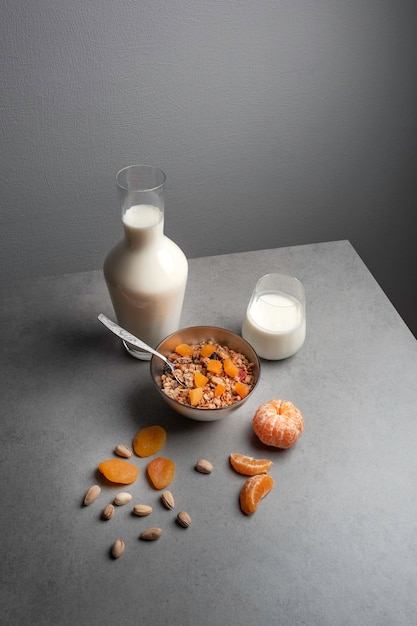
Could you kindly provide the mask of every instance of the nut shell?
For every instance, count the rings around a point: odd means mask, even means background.
[[[157,527],[151,527],[142,531],[139,537],[141,539],[147,541],[153,541],[157,539],[162,536],[162,532],[161,528]]]
[[[185,528],[188,528],[191,524],[191,518],[189,514],[185,511],[180,511],[177,516],[177,520],[179,524]]]

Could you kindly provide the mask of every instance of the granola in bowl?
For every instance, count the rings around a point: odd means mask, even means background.
[[[183,387],[173,380],[166,370],[166,365],[160,358],[153,356],[150,363],[151,377],[163,401],[176,412],[188,418],[199,421],[212,421],[222,419],[238,409],[251,398],[258,385],[260,377],[260,360],[251,345],[238,334],[224,328],[213,326],[194,326],[180,329],[167,337],[157,346],[157,350],[174,363],[179,377],[183,377],[187,387]]]
[[[175,374],[186,383],[187,388],[181,387],[168,370],[161,375],[163,393],[182,404],[200,408],[215,409],[226,407],[232,405],[248,395],[254,384],[253,365],[244,354],[235,351],[212,340],[207,340],[192,345],[186,344],[181,344],[167,357],[175,365]]]

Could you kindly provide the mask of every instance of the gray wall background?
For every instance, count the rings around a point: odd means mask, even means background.
[[[1,7],[1,183],[0,264],[2,285],[21,278],[101,268],[105,254],[122,235],[114,181],[117,170],[131,163],[157,163],[168,176],[165,231],[191,257],[348,238],[411,328],[417,333],[417,251],[414,222],[417,172],[416,103],[417,1],[408,0],[202,0],[3,0]]]

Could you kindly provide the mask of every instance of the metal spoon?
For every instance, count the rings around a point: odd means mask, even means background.
[[[187,384],[176,375],[174,365],[163,355],[130,333],[108,318],[103,314],[98,314],[98,320],[116,335],[125,341],[160,358],[166,365],[178,383],[187,388]]]

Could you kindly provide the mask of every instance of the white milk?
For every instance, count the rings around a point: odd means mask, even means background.
[[[287,358],[296,352],[304,343],[306,332],[305,312],[303,306],[297,299],[281,292],[261,293],[252,300],[248,308],[242,327],[242,335],[253,347],[259,356],[266,359],[275,360]]]
[[[122,218],[126,237],[109,252],[104,264],[104,274],[115,313],[119,324],[154,348],[165,337],[178,329],[179,325],[188,273],[188,262],[183,252],[176,244],[163,234],[163,214],[157,207],[150,205],[137,205],[128,209]]]

